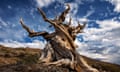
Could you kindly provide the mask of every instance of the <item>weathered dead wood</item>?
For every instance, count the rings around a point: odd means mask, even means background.
[[[63,23],[65,20],[66,16],[69,12],[70,11],[70,7],[69,4],[67,4],[68,8],[64,11],[63,11],[59,17],[57,17],[53,20],[47,18],[44,12],[45,11],[42,11],[39,7],[38,10],[44,20],[45,21],[51,24],[51,26],[53,26],[55,30],[55,32],[51,33],[49,33],[45,31],[39,32],[35,32],[31,30],[30,29],[30,28],[25,25],[22,19],[20,21],[21,24],[24,29],[29,33],[29,37],[41,36],[45,38],[48,42],[46,46],[43,50],[41,56],[39,60],[40,63],[44,63],[46,65],[52,65],[52,64],[57,66],[64,65],[70,67],[72,69],[76,70],[77,72],[87,72],[85,71],[90,72],[98,72],[96,71],[92,71],[87,65],[86,67],[86,63],[84,63],[80,58],[79,60],[79,55],[76,51],[76,49],[75,51],[76,45],[74,43],[76,36],[79,33],[81,33],[85,26],[85,23],[84,25],[80,25],[79,21],[78,24],[78,26],[74,27],[75,26],[71,26],[71,19],[72,21],[71,17],[68,24],[63,24]],[[84,69],[86,69],[82,71],[82,68]]]
[[[75,49],[75,45],[73,40],[72,37],[70,37],[70,34],[68,33],[68,30],[67,30],[68,28],[66,28],[66,26],[64,26],[64,24],[61,23],[65,20],[65,16],[66,16],[70,9],[70,6],[69,5],[67,5],[69,7],[64,12],[62,12],[62,14],[59,17],[58,19],[55,19],[55,20],[51,20],[46,17],[45,13],[40,8],[38,8],[38,11],[40,12],[41,15],[41,14],[45,22],[46,21],[46,22],[49,22],[49,23],[54,26],[55,30],[56,33],[59,33],[57,35],[59,35],[61,37],[61,34],[62,34],[62,37],[64,35],[64,37],[67,37],[65,38],[68,44],[69,43],[69,45],[71,45],[71,49],[73,49],[74,50]],[[67,38],[67,39],[66,38]]]

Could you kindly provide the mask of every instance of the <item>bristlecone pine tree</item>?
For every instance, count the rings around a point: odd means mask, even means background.
[[[38,62],[43,64],[44,65],[49,65],[62,66],[62,65],[67,67],[71,69],[76,71],[77,72],[100,72],[97,69],[93,68],[87,64],[85,60],[81,57],[80,56],[78,52],[77,54],[76,47],[76,46],[74,42],[77,34],[83,32],[83,30],[85,26],[85,24],[81,25],[78,21],[78,26],[74,27],[76,26],[71,26],[71,17],[69,21],[69,22],[65,24],[63,23],[65,20],[67,14],[68,14],[70,10],[70,6],[71,5],[67,4],[67,9],[61,13],[61,15],[52,20],[53,19],[48,19],[43,11],[39,8],[38,9],[39,13],[41,14],[44,21],[50,23],[50,25],[54,27],[55,31],[53,33],[49,33],[45,31],[39,32],[35,32],[25,25],[21,17],[20,22],[23,28],[28,32],[30,38],[31,37],[40,36],[44,37],[44,38],[47,42],[47,43],[44,49],[42,50],[41,57],[40,57]]]

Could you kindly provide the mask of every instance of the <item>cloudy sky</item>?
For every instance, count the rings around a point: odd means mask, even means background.
[[[46,41],[41,37],[39,37],[29,38],[26,31],[22,28],[19,22],[20,18],[22,17],[26,25],[28,26],[35,31],[46,31],[50,32],[54,31],[53,28],[49,28],[48,26],[49,24],[43,21],[43,20],[36,8],[39,7],[43,9],[43,10],[46,14],[48,18],[53,18],[61,13],[66,8],[64,4],[69,3],[71,7],[70,13],[68,14],[65,22],[68,22],[69,18],[72,17],[72,23],[73,25],[77,25],[76,21],[80,21],[81,23],[86,22],[87,22],[87,25],[85,29],[84,28],[84,33],[78,35],[76,40],[75,42],[78,46],[78,50],[80,54],[96,59],[113,63],[120,64],[120,0],[2,0],[0,3],[0,44],[3,45],[11,47],[25,47],[40,48],[44,48],[44,46],[46,43]]]

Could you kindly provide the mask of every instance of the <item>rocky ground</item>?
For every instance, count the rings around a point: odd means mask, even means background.
[[[38,57],[39,59],[40,55],[41,50],[40,49],[24,48],[13,48],[5,47],[0,45],[0,72],[74,72],[76,71],[67,68],[63,66],[58,67],[51,65],[52,66],[47,66],[40,64],[36,63],[38,62]],[[84,56],[83,55],[84,59],[88,62],[87,63],[93,67],[97,68],[100,72],[120,72],[120,65],[112,64],[111,63],[103,62],[89,58],[88,58]]]

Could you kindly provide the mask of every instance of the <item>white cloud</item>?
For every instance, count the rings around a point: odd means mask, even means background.
[[[93,7],[91,6],[90,5],[90,9],[87,13],[83,18],[86,18],[93,14],[95,12]]]
[[[12,9],[12,6],[10,5],[8,5],[8,9]]]
[[[2,27],[6,27],[7,25],[8,24],[1,19],[3,18],[0,18],[0,26]]]
[[[0,41],[0,45],[2,45],[7,47],[16,48],[20,47],[27,48],[25,47],[33,48],[37,48],[41,49],[44,48],[44,47],[46,43],[47,42],[43,42],[41,41],[35,40],[31,43],[23,43],[15,41],[10,40],[12,41],[8,42],[9,41],[1,42]]]
[[[101,27],[105,29],[110,29],[120,27],[120,22],[118,21],[114,21],[113,19],[111,20],[106,20],[100,21],[96,21],[96,24],[97,22],[100,26]]]
[[[36,0],[38,6],[41,7],[47,6],[56,0]]]
[[[24,41],[24,37],[25,37],[24,33],[26,33],[22,30],[17,30],[17,31],[14,29],[6,28],[6,29],[2,31],[1,29],[0,34],[1,32],[0,38],[4,40],[5,39],[11,39],[15,40]]]
[[[86,18],[79,18],[79,21],[82,22],[87,22],[90,21]]]
[[[85,16],[84,15],[85,18],[90,16],[90,15],[94,13],[94,11],[92,9],[90,12],[89,10]]]
[[[78,46],[79,46],[78,50],[80,54],[85,55],[89,57],[95,58],[96,59],[100,59],[100,60],[114,63],[118,63],[120,62],[119,57],[120,59],[119,53],[120,55],[120,44],[119,46],[120,40],[120,32],[119,34],[120,28],[120,22],[116,21],[115,22],[112,18],[111,20],[96,21],[100,26],[101,28],[100,29],[94,28],[85,28],[85,33],[82,34],[85,42],[79,43],[81,42],[77,41]]]
[[[120,12],[120,0],[105,0],[108,1],[114,5],[115,6],[114,11],[119,12]]]

